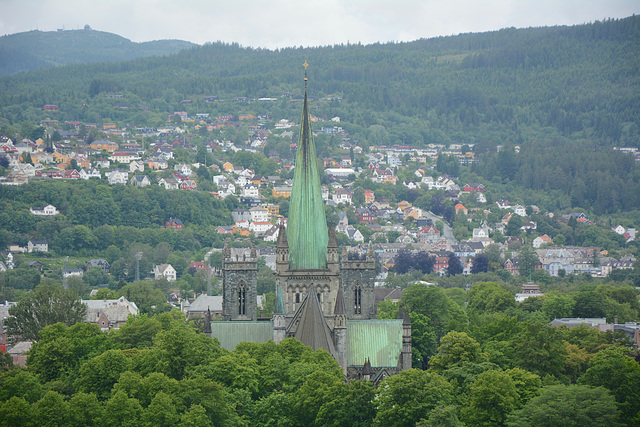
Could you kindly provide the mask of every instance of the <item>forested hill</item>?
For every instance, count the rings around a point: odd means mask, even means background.
[[[121,61],[143,57],[167,55],[196,45],[187,41],[175,40],[163,40],[140,43],[136,43],[118,35],[87,28],[83,30],[71,30],[43,32],[37,30],[9,35],[0,37],[0,76],[54,66],[92,62]]]
[[[56,104],[61,107],[54,118],[61,120],[107,121],[148,125],[174,111],[222,113],[237,113],[232,103],[202,103],[203,96],[218,96],[229,101],[236,97],[280,97],[285,92],[301,96],[302,62],[309,61],[310,95],[317,98],[332,94],[342,102],[314,103],[314,113],[324,118],[340,115],[344,129],[365,145],[398,144],[418,146],[429,143],[475,143],[477,152],[492,150],[496,145],[511,143],[523,145],[533,141],[572,141],[600,146],[638,145],[640,133],[640,17],[631,17],[568,27],[514,29],[420,40],[415,42],[270,50],[246,48],[233,44],[214,43],[181,51],[168,57],[152,57],[123,62],[58,67],[0,79],[0,117],[12,124],[43,119],[42,104]],[[101,91],[122,93],[130,106],[142,104],[148,108],[138,114],[113,110],[99,95]],[[298,119],[298,108],[286,108],[284,101],[270,112],[278,118]],[[189,106],[180,102],[187,99],[195,101]],[[242,106],[246,111],[258,108]]]

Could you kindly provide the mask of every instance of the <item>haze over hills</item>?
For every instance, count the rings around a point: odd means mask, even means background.
[[[21,72],[61,65],[95,62],[109,62],[129,60],[144,57],[168,55],[197,45],[190,42],[179,40],[161,40],[139,43],[134,42],[118,35],[106,32],[93,30],[87,26],[83,30],[32,31],[8,35],[0,37],[0,76],[15,74]]]

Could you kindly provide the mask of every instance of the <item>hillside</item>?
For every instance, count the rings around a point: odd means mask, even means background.
[[[0,76],[9,75],[41,68],[70,64],[123,61],[143,57],[168,55],[196,45],[189,42],[178,40],[163,40],[140,43],[136,43],[118,35],[106,32],[87,29],[81,30],[50,31],[46,32],[36,30],[0,37]]]
[[[47,116],[41,110],[43,104],[59,104],[60,109],[55,118],[64,120],[115,121],[147,125],[151,114],[178,111],[216,113],[216,109],[234,112],[235,106],[201,102],[204,96],[235,97],[279,97],[285,92],[301,96],[301,65],[306,59],[310,64],[310,96],[318,98],[333,94],[342,101],[315,105],[318,114],[342,117],[349,131],[370,144],[398,144],[419,146],[428,143],[458,143],[477,144],[481,152],[506,142],[524,144],[532,140],[579,139],[599,146],[636,145],[640,139],[640,56],[640,17],[632,17],[570,27],[507,29],[494,32],[444,37],[399,44],[345,45],[311,48],[290,48],[273,51],[216,43],[181,51],[171,56],[136,59],[128,62],[70,65],[0,79],[0,117],[12,124],[27,120],[36,122]],[[143,104],[150,108],[143,114],[115,111],[90,90],[91,83],[122,94],[131,105]],[[298,109],[278,103],[276,113],[290,120],[297,120]],[[195,102],[187,106],[180,103],[187,98]]]

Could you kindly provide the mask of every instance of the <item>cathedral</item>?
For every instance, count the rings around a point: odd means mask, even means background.
[[[377,384],[385,377],[411,367],[411,326],[408,314],[401,309],[398,319],[378,320],[374,294],[375,258],[371,245],[364,256],[349,253],[345,246],[340,254],[334,227],[327,225],[321,190],[321,181],[310,122],[310,115],[307,96],[307,80],[306,75],[301,127],[294,171],[294,177],[287,228],[279,227],[276,249],[276,297],[273,317],[269,320],[257,319],[257,258],[255,246],[241,255],[234,255],[226,243],[223,252],[222,282],[223,290],[222,321],[207,321],[206,332],[220,340],[222,346],[231,350],[241,341],[264,342],[271,340],[277,343],[288,337],[293,337],[316,350],[320,348],[330,353],[342,368],[346,379],[369,378]]]

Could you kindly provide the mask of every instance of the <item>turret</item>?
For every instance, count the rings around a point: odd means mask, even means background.
[[[412,368],[412,352],[411,329],[411,321],[408,312],[403,309],[402,305],[400,305],[398,316],[398,318],[403,320],[402,348],[400,368],[403,370],[408,370]]]
[[[281,291],[279,286],[276,286],[276,297],[274,305],[273,322],[273,340],[276,344],[282,341],[286,336],[286,327],[285,312],[284,303]]]
[[[342,289],[338,287],[338,291],[334,311],[334,327],[333,332],[334,344],[336,351],[336,358],[338,363],[343,369],[343,373],[347,375],[347,327],[346,323],[347,319],[345,312],[344,299]]]
[[[340,265],[339,262],[339,249],[336,236],[335,227],[332,223],[328,229],[328,236],[327,259],[327,264],[328,268],[331,272],[338,273]]]
[[[281,273],[289,268],[289,248],[287,238],[287,234],[284,225],[279,225],[278,235],[276,249],[276,272]]]

